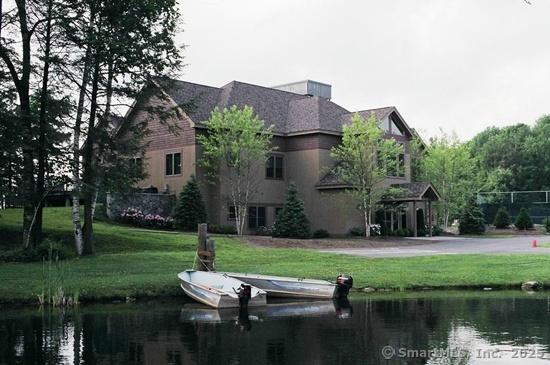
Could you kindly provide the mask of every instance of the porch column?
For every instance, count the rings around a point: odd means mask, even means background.
[[[392,204],[390,212],[390,223],[391,227],[390,231],[393,232],[394,230],[394,208]]]
[[[417,229],[417,217],[416,206],[416,202],[417,201],[413,200],[413,210],[412,215],[413,227],[414,237],[417,237],[418,234]]]
[[[432,217],[431,204],[431,200],[428,200],[428,217],[429,231],[429,235],[431,238],[433,233],[432,230]]]

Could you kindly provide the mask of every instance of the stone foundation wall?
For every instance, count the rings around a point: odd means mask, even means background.
[[[145,193],[133,193],[135,194],[121,195],[108,194],[106,200],[106,212],[109,219],[115,219],[120,216],[123,210],[130,208],[140,209],[144,215],[151,214],[155,215],[157,214],[166,217],[171,216],[176,204],[176,196],[171,194]]]

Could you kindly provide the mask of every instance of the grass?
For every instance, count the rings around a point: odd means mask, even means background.
[[[259,273],[334,280],[339,273],[349,273],[353,275],[356,287],[390,288],[403,290],[430,287],[434,288],[499,287],[518,287],[523,281],[532,280],[550,282],[550,255],[450,255],[403,258],[379,258],[375,259],[334,254],[294,248],[261,248],[248,245],[234,238],[215,235],[217,270],[224,271],[255,272]],[[92,257],[74,258],[63,262],[65,292],[70,294],[78,291],[81,301],[106,300],[115,298],[175,296],[182,295],[176,276],[177,273],[192,266],[196,244],[196,235],[142,230],[104,222],[95,222],[96,255]],[[36,302],[42,286],[42,275],[43,263],[0,263],[0,302]],[[69,210],[65,208],[46,208],[45,213],[44,228],[48,237],[70,243],[72,230]],[[21,224],[21,210],[0,211],[0,249],[13,249],[17,242],[13,240],[20,236]]]

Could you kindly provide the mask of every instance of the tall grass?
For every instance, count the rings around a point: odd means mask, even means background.
[[[79,301],[79,290],[75,290],[72,296],[67,295],[65,287],[65,270],[67,264],[59,260],[58,252],[54,252],[53,243],[49,243],[48,254],[47,258],[43,258],[42,265],[42,271],[41,292],[38,296],[38,301],[41,306],[46,305],[57,307],[63,307],[67,306],[78,305]]]

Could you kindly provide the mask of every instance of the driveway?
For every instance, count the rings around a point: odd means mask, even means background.
[[[550,248],[539,247],[535,248],[532,247],[532,241],[536,239],[538,244],[546,244],[550,243],[550,236],[516,236],[512,237],[501,238],[453,237],[424,237],[414,239],[421,241],[423,245],[410,245],[398,247],[374,248],[347,248],[327,249],[319,250],[322,252],[326,252],[371,257],[405,257],[439,255],[470,254],[550,254]]]

